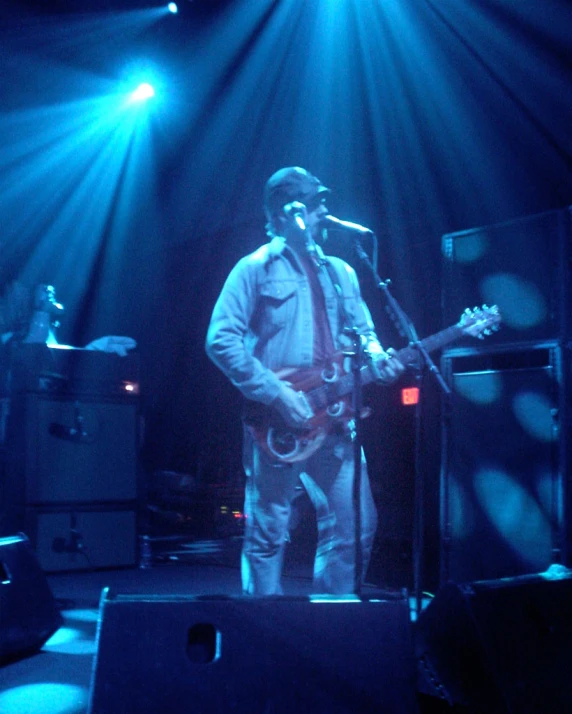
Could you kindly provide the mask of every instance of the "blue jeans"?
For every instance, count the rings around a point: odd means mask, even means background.
[[[254,595],[267,595],[282,594],[281,579],[284,551],[288,538],[292,503],[297,494],[297,486],[302,483],[316,511],[318,534],[317,548],[314,562],[313,593],[348,594],[355,591],[355,517],[352,494],[354,475],[353,443],[345,436],[329,435],[318,451],[305,461],[292,464],[273,463],[253,440],[246,429],[244,439],[244,466],[247,478],[246,483],[244,511],[246,518],[241,564],[243,592]],[[367,571],[377,524],[377,515],[368,478],[365,457],[361,452],[361,531],[363,574]]]

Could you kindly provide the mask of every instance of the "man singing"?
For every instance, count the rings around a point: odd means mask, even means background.
[[[315,177],[300,167],[287,167],[275,172],[265,184],[264,205],[270,242],[239,261],[229,275],[214,308],[206,340],[207,354],[246,398],[279,414],[285,426],[302,435],[311,429],[314,414],[302,390],[295,389],[283,372],[323,366],[326,378],[336,377],[331,368],[336,354],[354,344],[357,337],[380,383],[389,384],[399,377],[404,368],[391,349],[385,352],[376,335],[368,308],[362,299],[355,271],[339,257],[325,256],[317,240],[321,233],[329,190]],[[282,594],[281,573],[293,501],[302,483],[317,513],[318,541],[315,557],[313,591],[317,593],[347,594],[355,591],[356,526],[352,493],[355,470],[352,430],[336,424],[320,436],[319,447],[290,459],[281,457],[259,439],[246,421],[244,430],[245,508],[246,522],[241,564],[243,593],[258,595]],[[363,451],[361,455],[361,537],[362,573],[366,572],[378,521]]]

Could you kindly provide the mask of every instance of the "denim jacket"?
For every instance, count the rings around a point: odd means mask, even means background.
[[[313,318],[310,283],[295,253],[279,236],[239,261],[229,274],[214,308],[206,339],[206,351],[211,359],[247,398],[267,404],[273,401],[279,392],[280,379],[274,372],[285,367],[305,368],[313,365]],[[382,351],[367,307],[361,297],[357,277],[353,268],[339,258],[328,256],[327,260],[335,276],[335,286],[326,266],[319,267],[318,278],[324,292],[327,315],[336,348],[340,349],[352,343],[343,332],[345,327],[352,327],[365,337],[366,348],[372,356]]]

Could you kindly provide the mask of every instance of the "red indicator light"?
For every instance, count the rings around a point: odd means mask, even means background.
[[[403,388],[401,391],[401,400],[403,405],[408,406],[417,404],[419,401],[419,387],[412,387],[410,388]]]

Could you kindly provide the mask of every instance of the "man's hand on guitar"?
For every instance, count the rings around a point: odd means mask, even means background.
[[[290,383],[283,381],[278,395],[274,400],[273,405],[287,424],[292,427],[303,428],[314,415],[303,392],[298,392],[293,389]]]
[[[397,380],[405,370],[405,366],[397,357],[396,352],[392,347],[380,355],[375,355],[372,359],[372,367],[376,375],[378,381],[384,384],[390,384]]]

